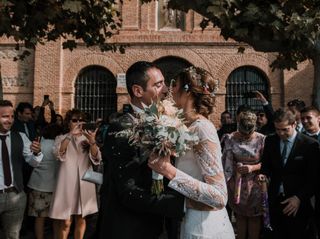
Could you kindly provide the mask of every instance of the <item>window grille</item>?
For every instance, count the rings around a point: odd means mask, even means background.
[[[104,68],[99,66],[90,66],[83,69],[79,74],[76,80],[75,87],[75,108],[87,113],[91,116],[91,121],[95,121],[97,118],[101,118],[106,119],[111,114],[117,111],[117,101],[116,86],[117,82],[114,76],[111,72]]]
[[[263,108],[261,102],[254,98],[250,98],[246,97],[246,93],[258,90],[265,96],[268,101],[270,100],[269,98],[268,83],[263,73],[259,70],[253,67],[245,66],[247,67],[242,67],[238,68],[231,73],[227,81],[226,94],[226,106],[227,110],[231,113],[233,117],[235,117],[237,109],[240,105],[246,104],[250,106],[254,111],[262,110]]]
[[[166,57],[164,57],[157,60],[154,63],[161,71],[164,76],[166,83],[169,87],[171,79],[177,75],[180,71],[192,65],[187,61],[181,58],[170,56]]]

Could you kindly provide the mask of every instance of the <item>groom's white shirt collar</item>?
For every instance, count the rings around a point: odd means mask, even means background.
[[[143,113],[144,112],[143,109],[140,108],[131,103],[130,102],[131,108],[132,106],[133,111],[139,114],[139,113]]]

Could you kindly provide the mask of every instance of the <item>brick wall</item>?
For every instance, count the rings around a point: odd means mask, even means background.
[[[13,42],[8,39],[0,39],[0,57],[1,71],[4,82],[4,97],[11,100],[15,103],[22,101],[28,101],[36,105],[41,103],[44,94],[49,94],[58,112],[63,114],[69,109],[74,107],[74,84],[77,76],[81,70],[87,66],[94,65],[103,66],[115,75],[126,71],[130,65],[140,60],[154,61],[165,56],[175,56],[186,60],[195,66],[199,66],[209,71],[219,82],[219,89],[217,96],[215,111],[211,118],[218,126],[220,113],[225,110],[226,81],[231,72],[240,66],[253,66],[261,70],[268,80],[273,104],[276,108],[284,105],[288,100],[299,97],[309,104],[312,92],[313,66],[309,61],[300,65],[298,71],[272,71],[269,66],[275,55],[257,52],[248,46],[243,55],[236,51],[241,44],[233,41],[224,41],[220,35],[218,29],[211,27],[204,31],[199,28],[202,17],[191,11],[186,14],[186,31],[158,31],[156,18],[157,6],[155,1],[141,6],[138,0],[132,0],[123,2],[122,8],[123,27],[119,34],[113,37],[112,42],[129,44],[124,54],[108,52],[102,53],[96,48],[87,48],[80,46],[71,52],[62,49],[60,41],[37,47],[36,51],[24,62],[13,62],[10,56],[16,54],[13,49]],[[117,88],[118,100],[118,109],[129,100],[125,89]]]

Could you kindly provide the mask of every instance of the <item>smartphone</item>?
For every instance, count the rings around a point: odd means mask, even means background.
[[[94,123],[85,123],[82,125],[82,129],[86,130],[93,131],[96,129],[96,124]]]
[[[254,92],[247,92],[243,94],[243,97],[246,98],[256,98],[256,93]]]
[[[44,95],[44,100],[49,100],[49,95]]]

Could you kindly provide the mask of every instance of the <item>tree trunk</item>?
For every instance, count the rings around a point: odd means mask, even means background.
[[[312,105],[320,109],[320,53],[319,53],[313,58],[314,70],[314,75],[313,90],[312,101]]]

